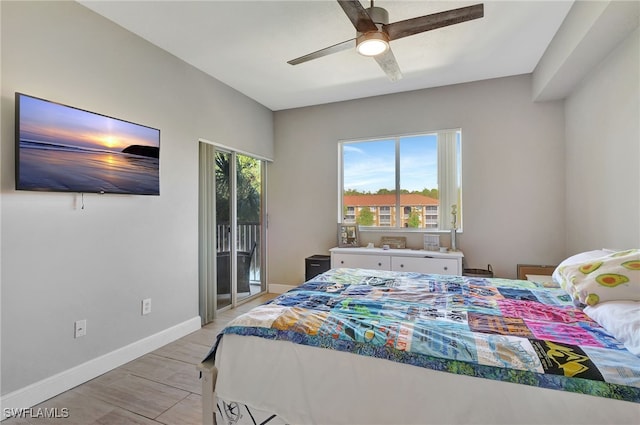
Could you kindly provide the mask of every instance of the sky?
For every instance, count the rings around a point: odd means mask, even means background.
[[[20,138],[76,146],[84,148],[107,150],[118,152],[132,144],[159,147],[160,135],[159,130],[112,118],[28,96],[22,95],[20,102]]]
[[[395,139],[382,139],[377,141],[349,143],[343,144],[344,188],[375,193],[382,188],[393,190],[395,186]],[[400,171],[401,189],[412,191],[437,188],[437,135],[433,134],[402,137],[400,141]]]

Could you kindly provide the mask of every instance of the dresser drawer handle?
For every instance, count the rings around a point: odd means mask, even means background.
[[[344,260],[341,260],[341,264],[344,264]]]
[[[449,269],[448,268],[446,265],[444,268],[445,271]]]
[[[381,261],[380,263],[379,261],[378,266],[382,266]]]

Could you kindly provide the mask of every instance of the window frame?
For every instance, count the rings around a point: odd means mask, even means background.
[[[401,172],[400,165],[400,143],[402,139],[407,138],[438,134],[438,170],[441,166],[440,143],[440,133],[453,132],[457,134],[455,138],[456,154],[455,160],[456,164],[454,173],[457,184],[457,219],[456,227],[459,234],[463,232],[462,207],[462,198],[463,194],[462,183],[462,127],[386,136],[379,136],[354,139],[342,139],[338,141],[338,223],[343,222],[344,178],[344,145],[366,142],[386,141],[393,140],[395,144],[395,184],[396,200],[395,205],[388,208],[395,209],[395,213],[388,213],[392,221],[396,220],[396,225],[381,226],[379,221],[375,226],[357,225],[361,231],[386,232],[449,233],[451,229],[451,206],[443,209],[438,203],[438,218],[442,214],[449,216],[449,226],[440,229],[441,219],[438,220],[439,224],[437,229],[426,227],[411,228],[398,226],[404,213],[400,200],[400,176]],[[426,224],[426,215],[434,212],[428,210],[430,206],[426,206],[422,219]],[[439,175],[437,188],[440,192],[441,183]],[[357,218],[357,208],[353,207]],[[447,174],[451,176],[452,172]]]

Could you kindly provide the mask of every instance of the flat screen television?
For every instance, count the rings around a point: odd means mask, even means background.
[[[160,130],[16,92],[15,96],[16,172],[16,190],[91,193],[101,193],[159,195],[159,164]]]

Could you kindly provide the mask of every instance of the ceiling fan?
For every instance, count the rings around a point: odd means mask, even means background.
[[[380,7],[375,7],[372,0],[369,8],[365,9],[358,0],[337,0],[356,30],[356,38],[345,41],[286,62],[295,65],[355,47],[360,54],[373,57],[391,81],[397,81],[403,77],[395,58],[388,43],[401,38],[483,17],[484,13],[483,3],[396,22],[389,24],[388,12]]]

